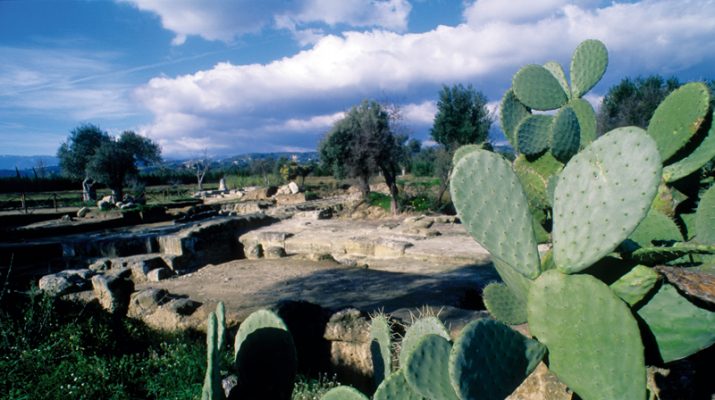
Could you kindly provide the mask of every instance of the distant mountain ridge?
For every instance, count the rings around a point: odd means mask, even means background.
[[[0,169],[9,170],[15,170],[15,168],[21,170],[32,169],[33,167],[37,167],[40,161],[47,167],[58,166],[60,162],[56,156],[48,155],[16,156],[18,155],[0,155]]]

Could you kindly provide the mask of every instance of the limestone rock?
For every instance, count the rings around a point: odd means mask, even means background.
[[[299,193],[300,190],[298,185],[294,182],[292,181],[287,185],[289,189],[291,194],[295,194]]]
[[[95,295],[101,306],[109,312],[115,314],[123,315],[127,312],[131,293],[133,292],[134,286],[132,281],[118,276],[96,275],[91,278],[92,285]]]
[[[357,343],[370,343],[370,326],[367,315],[359,310],[353,308],[349,308],[335,313],[330,318],[325,328],[324,338],[330,341],[339,341]]]
[[[304,211],[298,212],[294,214],[293,218],[297,219],[316,220],[323,220],[332,218],[333,213],[331,208],[327,208],[325,209],[308,211]]]
[[[201,304],[199,302],[192,300],[188,298],[178,298],[172,300],[164,306],[164,308],[178,315],[185,316],[192,315]]]
[[[84,218],[90,211],[91,210],[87,207],[83,207],[79,209],[77,213],[77,217],[82,218]]]
[[[304,193],[291,193],[287,194],[278,194],[274,196],[277,205],[286,205],[299,204],[303,203],[307,201],[306,197]]]
[[[263,257],[263,246],[259,243],[252,243],[248,245],[244,244],[244,253],[246,258],[253,260],[258,259]]]
[[[226,181],[225,178],[221,178],[219,182],[219,186],[218,190],[221,191],[227,191]]]
[[[89,265],[89,269],[96,272],[101,272],[109,270],[112,266],[112,262],[110,259],[106,258],[101,258]]]
[[[558,379],[542,362],[538,366],[532,373],[511,395],[507,397],[507,400],[541,400],[545,399],[554,400],[572,400],[572,392],[562,383]]]
[[[88,289],[90,284],[88,280],[95,273],[88,269],[78,269],[76,270],[67,270],[59,272],[55,274],[46,275],[41,278],[38,283],[39,289],[51,296],[59,296],[70,293],[79,292]]]
[[[346,309],[332,315],[326,326],[324,338],[330,341],[330,361],[341,382],[347,382],[361,388],[369,388],[372,383],[372,376],[373,372],[370,345],[369,323],[365,314],[356,309]]]
[[[131,296],[128,311],[128,316],[134,318],[140,318],[155,311],[161,305],[169,300],[169,293],[163,289],[149,288],[133,293]]]
[[[158,282],[165,279],[169,278],[173,276],[173,272],[167,268],[161,267],[162,268],[157,268],[150,271],[146,274],[146,277],[149,282]]]

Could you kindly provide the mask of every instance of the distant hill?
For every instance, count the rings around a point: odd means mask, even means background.
[[[56,156],[46,155],[21,156],[11,155],[0,155],[0,170],[15,170],[16,167],[20,170],[31,169],[38,166],[38,164],[41,160],[45,167],[59,166],[59,161]]]

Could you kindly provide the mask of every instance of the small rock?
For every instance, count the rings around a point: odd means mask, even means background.
[[[112,262],[111,260],[106,258],[102,258],[97,260],[89,266],[89,269],[96,272],[100,272],[109,270],[112,266]]]
[[[107,201],[101,200],[97,202],[97,206],[100,210],[104,211],[108,210],[112,208],[112,203]]]
[[[249,245],[244,248],[245,258],[253,260],[258,259],[263,257],[263,248],[261,244],[259,243],[255,243]]]
[[[230,398],[229,396],[231,391],[234,387],[238,385],[238,379],[237,375],[233,374],[231,374],[222,380],[222,386],[226,398]]]
[[[72,217],[68,214],[61,216],[61,220],[64,222],[68,222],[72,221]]]
[[[81,270],[67,270],[54,274],[46,275],[41,278],[38,283],[39,289],[52,296],[60,296],[70,293],[79,292],[88,289],[89,285],[88,279],[92,276],[93,272],[87,269],[83,269]]]
[[[169,293],[163,289],[149,288],[133,293],[130,298],[130,302],[128,312],[128,316],[134,318],[139,318],[144,315],[151,313],[157,309],[162,304],[169,300]]]
[[[86,207],[83,207],[79,209],[76,215],[80,218],[84,218],[90,211],[90,208]]]
[[[172,277],[173,275],[172,271],[167,268],[161,268],[153,269],[146,275],[148,282],[158,282],[165,279]]]
[[[132,281],[117,276],[95,275],[91,280],[94,293],[100,304],[104,309],[113,314],[123,315],[127,312],[131,293],[133,292],[134,286]]]
[[[359,310],[353,308],[349,308],[337,312],[330,317],[325,329],[324,338],[330,341],[338,341],[360,343],[370,343],[370,326],[367,315]]]
[[[300,190],[298,185],[295,182],[291,181],[288,185],[288,187],[290,191],[291,194],[295,194],[299,193]]]

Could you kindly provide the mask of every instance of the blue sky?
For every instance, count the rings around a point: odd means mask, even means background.
[[[657,74],[673,75],[684,81],[715,78],[715,0],[652,0],[621,2],[590,0],[468,0],[232,0],[0,0],[0,154],[32,155],[53,154],[75,126],[93,122],[114,135],[130,128],[160,143],[166,157],[193,157],[206,151],[214,157],[251,152],[310,151],[346,109],[367,97],[400,105],[404,123],[415,138],[427,139],[436,107],[437,94],[442,84],[469,83],[486,94],[494,108],[520,65],[557,60],[567,69],[572,50],[584,39],[599,38],[609,47],[610,66],[602,81],[588,97],[596,105],[608,88],[626,76]]]

